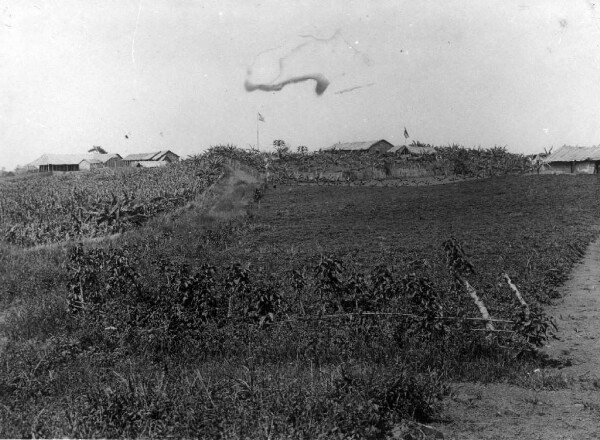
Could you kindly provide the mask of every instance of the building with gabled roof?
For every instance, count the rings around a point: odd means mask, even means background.
[[[560,174],[565,173],[590,174],[597,174],[600,170],[600,146],[588,147],[574,147],[565,145],[545,158],[544,161],[548,166],[547,172]]]
[[[338,143],[331,146],[325,149],[326,151],[357,152],[382,153],[386,152],[392,148],[394,148],[392,144],[384,139],[374,141],[351,142],[343,143]]]
[[[152,165],[155,166],[160,166],[179,161],[180,157],[176,154],[169,150],[157,151],[159,152],[144,153],[130,154],[123,158],[123,160],[127,166],[134,167],[138,166],[142,163],[147,162],[159,163],[161,165]]]

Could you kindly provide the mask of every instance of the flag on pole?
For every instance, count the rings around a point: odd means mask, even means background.
[[[264,118],[260,113],[259,111],[257,114],[258,121],[263,122],[265,122],[265,119]]]
[[[405,126],[404,131],[404,136],[405,138],[409,138],[410,137],[408,132]]]

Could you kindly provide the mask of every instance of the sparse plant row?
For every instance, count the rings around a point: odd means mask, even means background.
[[[189,342],[204,344],[213,340],[212,330],[250,325],[263,329],[275,324],[297,326],[312,320],[339,318],[342,325],[381,331],[386,326],[418,338],[443,339],[451,332],[465,332],[477,327],[478,321],[466,312],[469,308],[467,296],[472,288],[464,278],[472,267],[458,243],[453,238],[444,243],[448,266],[454,285],[447,293],[424,274],[397,275],[390,267],[380,265],[365,273],[334,257],[322,256],[317,264],[281,274],[269,275],[238,263],[220,269],[207,263],[195,269],[181,262],[160,258],[150,262],[152,275],[140,272],[139,252],[130,248],[92,249],[86,252],[80,244],[69,251],[69,308],[87,322],[100,320],[102,326],[111,328],[116,336],[124,331],[136,338],[141,345],[158,342],[162,348]],[[523,314],[507,295],[505,304],[495,304],[495,309],[503,311],[503,315],[490,318],[486,311],[482,318],[488,330],[495,331],[492,322],[513,325],[510,330],[500,330],[504,344],[510,343],[520,350],[542,346],[551,335],[551,322],[536,308],[534,313]],[[448,310],[462,310],[465,316],[448,316]],[[478,299],[477,305],[481,310],[482,302]],[[215,350],[208,343],[206,350]]]
[[[246,419],[247,411],[258,414],[271,407],[282,416],[271,427],[273,433],[320,431],[330,435],[383,436],[400,422],[413,419],[426,422],[437,414],[439,400],[448,391],[442,371],[474,350],[499,353],[528,351],[545,340],[530,340],[531,333],[547,337],[548,333],[529,328],[517,309],[507,302],[504,317],[511,317],[513,333],[490,333],[472,331],[483,328],[480,323],[467,317],[456,320],[439,319],[468,308],[468,296],[458,283],[451,292],[439,287],[424,273],[400,274],[382,264],[364,272],[351,262],[325,255],[297,269],[273,274],[254,267],[235,264],[219,268],[206,262],[194,267],[154,251],[150,259],[137,247],[86,248],[77,244],[68,251],[68,311],[66,329],[47,339],[44,359],[33,360],[24,379],[5,380],[14,401],[33,405],[30,395],[44,389],[44,399],[64,398],[60,383],[89,358],[106,366],[111,374],[95,378],[91,387],[78,377],[70,380],[69,387],[83,387],[76,404],[65,407],[76,420],[87,414],[78,425],[40,423],[38,434],[59,432],[87,436],[96,429],[105,434],[135,436],[150,432],[163,436],[165,428],[188,434],[193,426],[183,416],[205,419],[201,426],[194,424],[195,434],[215,436],[222,430],[240,426],[255,434],[261,425],[259,416]],[[276,398],[287,380],[260,381],[261,371],[280,374],[290,362],[324,371],[332,361],[341,366],[329,374],[329,381],[315,383],[312,371],[300,390],[291,389],[285,404]],[[176,386],[186,374],[185,369],[170,373],[166,365],[177,365],[185,356],[208,363],[217,362],[219,373],[207,377],[204,370],[196,370],[194,382],[201,386],[198,393]],[[445,242],[449,274],[456,272],[468,277],[469,261],[456,241]],[[132,370],[131,360],[140,358],[153,368],[164,363],[161,374],[144,385],[139,366]],[[190,413],[191,399],[204,402]],[[230,370],[232,363],[245,372],[242,376]],[[156,417],[169,421],[166,426],[154,424]],[[412,359],[410,364],[392,360],[403,358]],[[229,421],[218,424],[211,415]],[[5,417],[11,420],[15,415],[9,411]],[[465,304],[448,307],[457,301]]]
[[[8,243],[23,246],[31,246],[87,237],[97,237],[121,231],[140,224],[159,213],[169,211],[194,198],[219,177],[220,169],[219,163],[192,158],[188,160],[162,168],[117,171],[110,173],[80,173],[61,176],[41,177],[4,185],[0,190],[0,203],[2,214],[0,226],[0,236]]]

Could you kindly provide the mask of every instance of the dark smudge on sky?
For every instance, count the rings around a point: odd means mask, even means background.
[[[325,92],[332,82],[347,76],[352,77],[353,71],[358,71],[370,65],[369,58],[345,40],[337,31],[331,38],[322,39],[307,35],[301,35],[300,38],[310,40],[294,46],[289,46],[263,52],[257,56],[253,63],[248,69],[244,87],[249,92],[256,90],[269,91],[279,91],[288,85],[310,80],[316,81],[315,93],[320,96]],[[363,87],[364,85],[351,84],[351,86],[335,93],[343,93]]]
[[[262,90],[263,91],[280,91],[284,86],[309,80],[315,80],[316,82],[315,92],[320,95],[326,90],[330,83],[330,82],[323,74],[309,74],[291,78],[274,84],[255,84],[246,79],[245,84],[246,91]]]

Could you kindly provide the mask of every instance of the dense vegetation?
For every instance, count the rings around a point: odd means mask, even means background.
[[[557,289],[600,226],[599,180],[594,176],[508,176],[448,185],[400,188],[328,186],[253,185],[233,180],[216,192],[211,214],[193,209],[147,225],[114,241],[24,252],[4,249],[0,255],[2,302],[16,305],[3,326],[8,338],[0,368],[0,436],[271,438],[383,438],[402,420],[434,420],[440,397],[449,392],[449,380],[510,381],[530,386],[544,386],[547,376],[540,375],[537,383],[522,372],[545,365],[534,349],[550,334],[541,306],[557,297]],[[496,331],[488,331],[467,291],[465,280],[475,289],[495,319]],[[530,307],[528,318],[504,279],[504,272],[513,279]],[[264,158],[253,153],[256,167]]]
[[[219,176],[220,172],[216,163],[195,158],[161,168],[143,169],[103,169],[88,173],[71,173],[57,176],[33,175],[25,179],[5,180],[0,186],[0,238],[9,243],[21,246],[29,246],[52,243],[73,239],[98,237],[122,231],[145,222],[159,213],[171,211],[197,196]]]
[[[249,149],[245,150],[230,146],[215,146],[208,154],[241,162],[267,173],[272,181],[288,184],[315,181],[322,183],[335,182],[345,182],[349,184],[358,182],[399,180],[420,177],[433,177],[439,180],[450,178],[479,178],[510,174],[520,174],[531,171],[531,163],[524,155],[510,153],[503,147],[468,149],[457,145],[438,147],[413,142],[413,147],[423,147],[434,148],[436,154],[426,154],[411,157],[401,156],[394,153],[384,154],[373,154],[362,152],[346,152],[324,151],[309,153],[304,151],[293,152],[281,147],[276,154]]]

